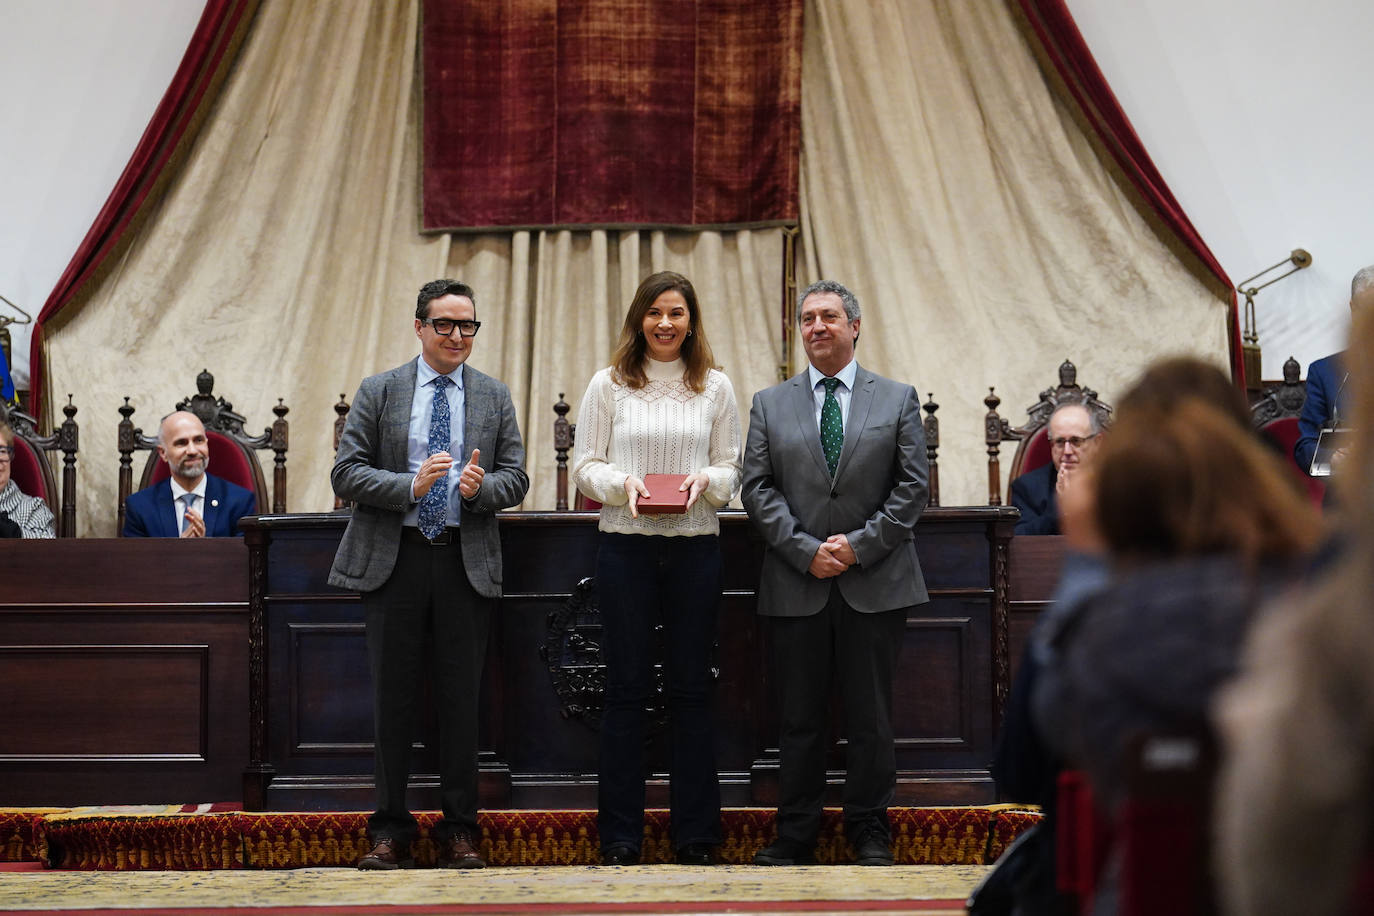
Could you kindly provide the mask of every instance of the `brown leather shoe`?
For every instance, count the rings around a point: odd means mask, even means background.
[[[414,861],[411,857],[408,846],[400,846],[388,837],[378,838],[371,851],[364,856],[358,863],[357,867],[361,870],[394,870],[400,868],[414,868]]]
[[[466,869],[485,868],[486,864],[475,848],[469,836],[465,833],[456,833],[447,840],[438,844],[439,848],[437,862],[440,867]]]

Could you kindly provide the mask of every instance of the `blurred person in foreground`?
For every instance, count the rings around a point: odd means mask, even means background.
[[[1049,608],[1040,614],[1030,634],[1009,695],[992,770],[1000,799],[1040,805],[1044,815],[1033,837],[1027,839],[1017,861],[1000,866],[1007,874],[988,890],[988,899],[1010,896],[1021,916],[1069,913],[1074,903],[1055,890],[1055,832],[1057,828],[1057,782],[1065,761],[1042,740],[1030,710],[1031,695],[1037,691],[1055,692],[1061,689],[1062,665],[1058,653],[1061,633],[1070,628],[1112,580],[1112,569],[1101,531],[1093,519],[1096,504],[1095,451],[1085,450],[1077,467],[1057,494],[1064,516],[1065,553],[1056,590]],[[1141,411],[1170,412],[1186,401],[1195,400],[1213,406],[1241,432],[1250,432],[1250,412],[1243,396],[1226,375],[1214,365],[1189,355],[1163,359],[1150,366],[1119,403],[1118,415],[1130,416]],[[1110,439],[1110,432],[1096,441],[1103,443]]]
[[[1124,798],[1123,758],[1127,740],[1140,731],[1205,727],[1209,700],[1217,686],[1234,674],[1241,641],[1259,603],[1294,580],[1321,537],[1320,520],[1281,464],[1240,421],[1235,410],[1188,395],[1169,407],[1128,396],[1094,467],[1089,501],[1066,509],[1065,527],[1083,526],[1086,537],[1101,541],[1111,570],[1110,585],[1085,602],[1076,616],[1053,636],[1057,676],[1041,678],[1031,697],[1031,714],[1046,745],[1068,765],[1085,770],[1100,808],[1110,817]],[[1117,850],[1110,850],[1093,906],[1095,913],[1116,912]]]
[[[1344,513],[1343,552],[1308,590],[1275,603],[1256,626],[1245,647],[1241,675],[1219,695],[1214,716],[1224,749],[1217,791],[1215,859],[1225,911],[1240,916],[1299,913],[1315,916],[1363,911],[1355,905],[1370,893],[1366,878],[1374,825],[1371,792],[1374,786],[1374,612],[1374,378],[1364,357],[1374,346],[1374,312],[1357,315],[1352,337],[1349,388],[1353,398],[1354,443],[1334,483]]]

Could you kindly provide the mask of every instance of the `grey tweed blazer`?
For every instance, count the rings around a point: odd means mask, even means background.
[[[333,586],[369,592],[383,585],[395,567],[404,516],[410,505],[410,488],[414,475],[407,468],[407,448],[411,407],[419,357],[402,366],[367,378],[360,385],[342,435],[330,480],[337,495],[354,503],[352,515],[337,552],[328,580]],[[460,536],[466,572],[475,591],[487,597],[501,596],[502,558],[495,512],[522,502],[528,489],[524,449],[509,391],[505,384],[464,364],[465,409],[463,447],[466,453],[454,460],[464,464],[474,448],[481,451],[479,462],[486,473],[477,495],[462,501]]]

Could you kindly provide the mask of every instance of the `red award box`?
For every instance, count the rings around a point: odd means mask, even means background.
[[[637,504],[638,512],[642,514],[666,514],[685,513],[689,492],[680,488],[687,476],[679,474],[650,474],[645,476],[644,483],[650,494],[649,497],[640,497]]]

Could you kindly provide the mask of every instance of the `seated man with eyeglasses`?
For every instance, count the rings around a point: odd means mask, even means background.
[[[6,424],[0,421],[0,538],[55,538],[54,515],[42,499],[24,494],[11,478],[14,452],[14,431]]]
[[[1011,502],[1022,514],[1015,528],[1016,535],[1060,534],[1058,498],[1070,484],[1094,448],[1101,430],[1095,415],[1080,403],[1066,403],[1057,407],[1048,421],[1048,434],[1051,445],[1052,462],[1018,477],[1011,485]]]

